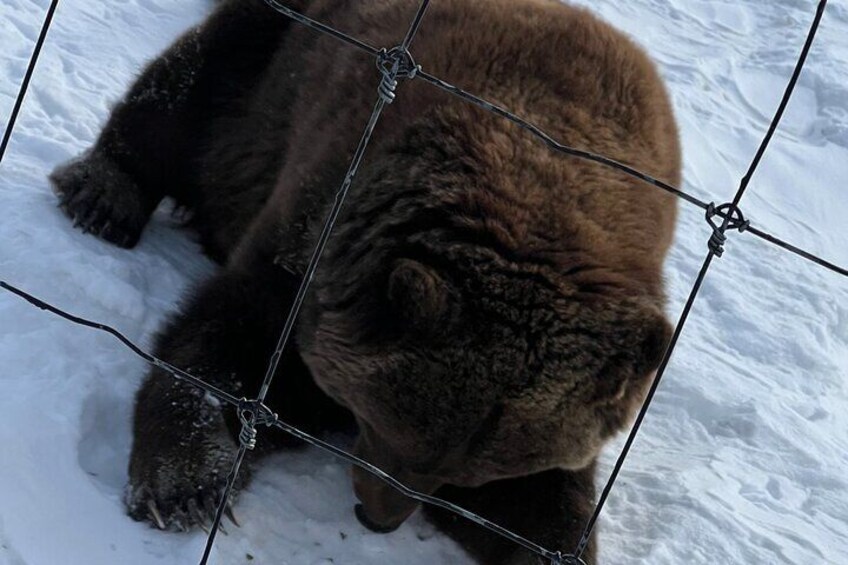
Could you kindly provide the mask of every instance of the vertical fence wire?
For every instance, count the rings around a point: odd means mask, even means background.
[[[578,557],[582,556],[588,545],[593,530],[645,418],[670,360],[681,333],[714,258],[722,255],[725,233],[732,223],[738,222],[737,229],[744,229],[746,225],[738,205],[749,183],[773,137],[794,90],[817,32],[828,0],[820,0],[816,13],[808,31],[805,43],[783,95],[766,133],[732,201],[728,206],[729,213],[722,219],[721,226],[715,229],[708,245],[709,249],[677,324],[670,342],[664,353],[656,375],[612,471],[593,512],[585,528],[575,553]],[[712,221],[708,215],[707,220]]]
[[[59,0],[52,0],[49,6],[43,22],[41,30],[37,39],[22,82],[19,89],[10,117],[4,130],[2,141],[0,141],[0,164],[2,164],[14,128],[38,61],[42,48],[44,44],[56,10],[57,9]]]
[[[371,139],[373,132],[386,105],[391,103],[393,98],[382,94],[383,90],[378,88],[379,94],[343,181],[335,195],[333,204],[316,243],[274,351],[272,355],[256,401],[258,405],[263,406],[283,354],[320,261]],[[206,565],[234,484],[247,451],[250,447],[243,437],[218,505],[200,564]],[[422,0],[403,40],[401,50],[405,53],[415,37],[431,0]],[[400,69],[399,59],[382,78],[381,85],[391,84],[392,95]],[[249,435],[255,438],[255,426],[256,412],[251,412],[248,416],[241,418],[242,425],[249,430]]]

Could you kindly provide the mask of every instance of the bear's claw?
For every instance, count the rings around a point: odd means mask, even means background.
[[[166,530],[166,525],[153,499],[148,499],[147,505],[149,512],[149,517],[154,524],[158,526],[162,530]]]
[[[58,168],[50,175],[50,180],[59,199],[59,206],[73,222],[74,226],[121,247],[128,248],[135,246],[152,212],[153,204],[146,200],[140,189],[130,177],[105,157],[90,152]]]
[[[193,496],[174,504],[159,506],[148,491],[140,494],[135,498],[145,498],[144,502],[137,500],[130,503],[130,516],[137,521],[148,521],[151,526],[163,531],[187,532],[193,527],[199,527],[208,534],[215,518],[220,493],[206,496]],[[241,527],[233,511],[232,502],[228,502],[224,514],[231,523],[237,527]],[[225,535],[229,535],[222,522],[218,529]]]
[[[232,522],[235,526],[240,528],[241,526],[234,513],[232,505],[229,501],[226,506],[224,515]]]

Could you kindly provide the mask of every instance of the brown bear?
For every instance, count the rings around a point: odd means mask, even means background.
[[[594,504],[593,465],[604,442],[625,426],[639,404],[668,339],[661,268],[672,237],[676,206],[672,196],[597,164],[555,153],[513,124],[416,79],[403,82],[379,124],[317,273],[267,402],[283,419],[315,433],[338,429],[357,429],[356,453],[418,490],[450,499],[553,550],[573,551]],[[371,57],[281,16],[260,0],[224,0],[209,18],[149,65],[114,111],[93,148],[50,176],[64,209],[80,227],[120,246],[133,247],[155,208],[166,195],[188,209],[206,252],[222,264],[221,271],[196,289],[158,338],[155,354],[238,396],[255,396],[308,258],[376,99],[380,76]],[[432,4],[410,49],[422,69],[518,112],[564,143],[614,157],[672,184],[680,181],[679,138],[666,92],[653,64],[636,44],[586,11],[549,0],[441,0]],[[237,418],[190,386],[153,369],[137,395],[127,501],[131,516],[171,530],[204,522],[225,480],[236,446]],[[418,6],[418,0],[294,0],[287,5],[378,47],[398,46]],[[442,511],[428,509],[428,515],[482,563],[532,563],[536,559],[525,550]],[[364,524],[388,531],[404,521],[417,505],[357,469],[352,477]],[[583,559],[594,562],[594,541]]]

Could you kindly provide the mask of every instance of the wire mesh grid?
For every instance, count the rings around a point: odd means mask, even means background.
[[[202,390],[235,409],[242,427],[237,451],[211,527],[200,563],[207,564],[223,516],[228,510],[230,494],[247,451],[256,447],[258,426],[274,427],[368,472],[406,496],[422,503],[437,506],[475,523],[532,552],[553,565],[581,563],[597,521],[614,486],[664,375],[693,305],[714,259],[722,256],[729,231],[750,234],[842,276],[848,276],[848,270],[772,235],[745,219],[739,205],[775,133],[804,66],[826,8],[827,0],[820,0],[793,72],[767,130],[731,202],[719,205],[703,201],[684,191],[614,159],[560,143],[537,126],[504,108],[430,74],[414,61],[410,49],[431,1],[421,1],[401,43],[391,48],[378,48],[290,8],[277,0],[262,0],[272,9],[299,23],[373,57],[380,74],[376,100],[369,119],[316,243],[257,395],[251,399],[236,397],[143,350],[118,331],[107,325],[75,316],[0,279],[0,287],[33,305],[76,324],[109,333],[142,359],[172,376]],[[570,552],[545,547],[446,500],[416,491],[370,463],[338,447],[311,435],[281,420],[264,402],[318,265],[383,110],[394,98],[400,80],[419,80],[509,121],[528,132],[551,150],[614,169],[674,195],[688,204],[703,209],[710,230],[708,250],[634,423],[576,547]],[[58,3],[52,0],[0,145],[1,164]]]

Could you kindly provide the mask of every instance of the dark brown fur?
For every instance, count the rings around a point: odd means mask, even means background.
[[[417,81],[401,84],[396,102],[385,111],[317,275],[269,402],[286,420],[314,431],[345,426],[351,413],[359,429],[356,452],[417,489],[450,498],[551,548],[572,550],[592,507],[594,461],[603,443],[630,419],[668,339],[660,268],[671,240],[675,215],[673,197],[598,165],[555,154],[519,128]],[[51,176],[68,213],[88,229],[119,245],[134,246],[154,207],[168,194],[191,209],[206,251],[225,266],[199,289],[161,335],[156,353],[238,395],[253,396],[321,224],[374,104],[379,77],[370,58],[275,15],[258,0],[230,0],[150,66],[118,106],[93,150]],[[651,62],[632,42],[585,11],[544,0],[435,1],[411,50],[425,70],[519,112],[563,142],[614,157],[669,182],[680,182],[680,159],[676,129],[665,91]],[[146,519],[148,499],[154,501],[171,527],[191,523],[190,501],[212,499],[225,477],[234,443],[225,414],[202,395],[153,371],[138,394],[128,502],[132,516]],[[292,6],[377,46],[397,45],[418,4],[414,0],[346,1],[292,2]],[[530,555],[461,520],[433,511],[430,516],[484,563],[531,563]],[[394,528],[416,507],[377,480],[357,471],[353,483],[369,523]]]

